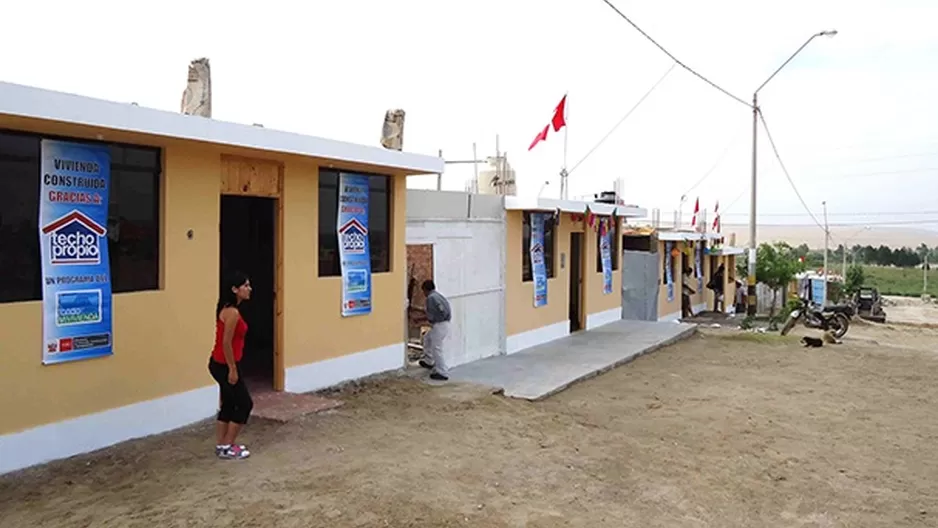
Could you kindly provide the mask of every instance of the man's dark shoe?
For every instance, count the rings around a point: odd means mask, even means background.
[[[433,365],[432,365],[427,362],[423,360],[420,360],[418,363],[420,367],[427,369],[432,369],[433,367]]]
[[[443,375],[435,372],[429,375],[430,379],[438,381],[446,381],[449,379],[448,376]]]

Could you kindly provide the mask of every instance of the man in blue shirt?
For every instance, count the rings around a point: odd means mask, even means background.
[[[448,380],[448,372],[443,351],[443,345],[450,332],[451,310],[449,302],[443,295],[436,291],[435,284],[432,280],[425,280],[422,285],[422,290],[426,297],[425,309],[427,320],[432,324],[431,328],[423,338],[424,357],[419,362],[420,366],[431,370],[430,378],[435,380],[442,381]]]

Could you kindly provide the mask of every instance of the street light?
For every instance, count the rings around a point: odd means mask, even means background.
[[[846,258],[848,245],[849,241],[853,239],[865,231],[871,230],[871,226],[865,226],[845,239],[843,243],[844,247],[843,251],[842,270],[842,276],[845,282],[846,280]],[[854,265],[855,263],[855,253],[854,255]]]
[[[757,174],[757,129],[759,112],[758,99],[758,93],[770,81],[814,39],[821,36],[832,37],[837,35],[837,30],[826,30],[814,34],[803,44],[766,79],[753,93],[752,108],[753,115],[752,130],[752,154],[750,212],[750,244],[748,258],[748,286],[747,291],[748,303],[747,314],[751,316],[756,315],[756,259],[757,253],[756,230],[756,201],[757,192],[756,188]]]

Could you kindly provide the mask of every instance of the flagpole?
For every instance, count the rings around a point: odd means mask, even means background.
[[[567,169],[568,139],[568,132],[569,126],[567,121],[568,115],[568,102],[566,98],[569,92],[565,92],[564,99],[564,134],[563,157],[563,163],[560,175],[561,177],[561,199],[568,200],[568,183],[567,178],[568,174]]]

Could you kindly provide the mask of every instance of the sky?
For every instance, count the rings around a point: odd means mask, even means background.
[[[663,220],[682,204],[686,219],[696,199],[710,212],[719,200],[725,224],[748,222],[752,137],[752,111],[677,67],[593,154],[583,159],[673,63],[601,0],[366,0],[153,2],[6,0],[0,43],[0,80],[178,112],[190,60],[208,56],[212,65],[213,118],[378,146],[385,111],[394,107],[406,110],[404,149],[454,160],[471,160],[474,141],[480,157],[494,155],[496,134],[518,176],[518,194],[559,197],[558,173],[564,162],[563,133],[567,134],[567,167],[580,163],[569,177],[571,198],[610,189],[615,178],[624,180],[626,202],[661,211]],[[770,2],[766,0],[612,0],[618,8],[680,60],[743,100],[809,37],[822,30],[837,29],[836,38],[816,38],[758,95],[762,112],[795,186],[818,219],[826,200],[831,224],[878,225],[890,223],[938,230],[938,33],[933,31],[938,5],[934,0],[843,0]],[[812,223],[759,128],[758,209],[760,223]],[[528,152],[527,148],[564,94],[568,94],[568,127]],[[443,177],[443,189],[463,190],[472,166],[451,165]],[[434,177],[412,177],[411,187],[433,187]]]

